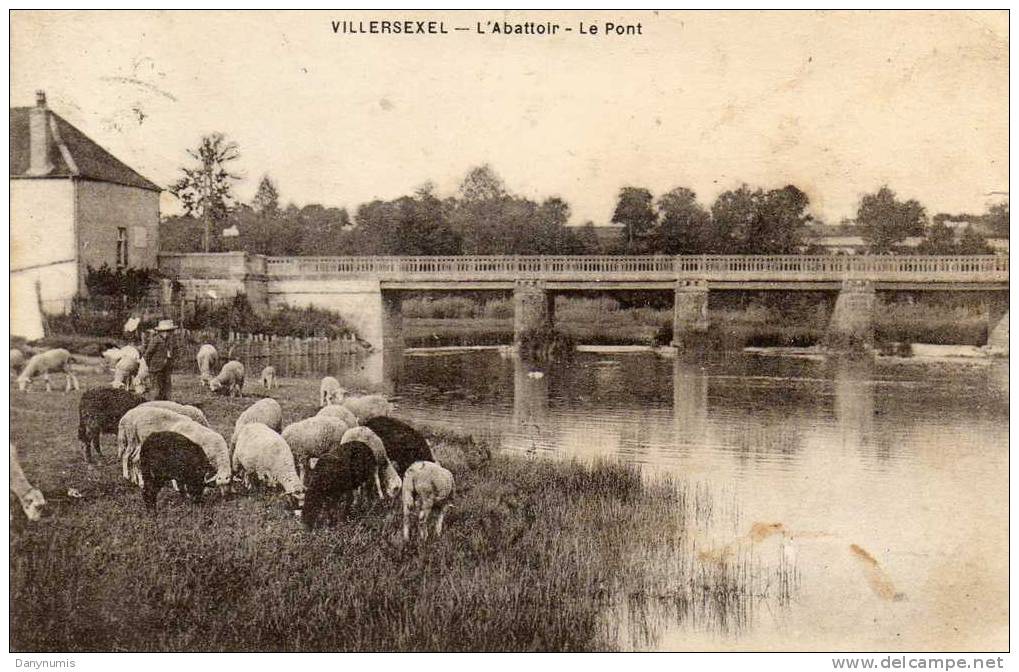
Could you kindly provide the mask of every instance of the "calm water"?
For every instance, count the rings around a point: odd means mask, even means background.
[[[747,627],[732,630],[686,620],[669,626],[656,645],[665,649],[999,649],[1007,647],[1008,395],[1007,362],[956,362],[813,360],[742,355],[705,359],[665,358],[650,354],[579,354],[573,365],[536,377],[514,357],[485,352],[408,354],[385,369],[392,391],[398,395],[401,416],[487,435],[507,450],[554,457],[609,458],[642,464],[648,474],[667,472],[709,489],[724,514],[697,540],[702,549],[720,549],[734,543],[750,543],[762,562],[794,562],[801,581],[790,605],[764,600]]]

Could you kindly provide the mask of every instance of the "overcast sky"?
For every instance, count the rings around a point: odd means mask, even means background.
[[[239,143],[243,157],[237,194],[247,200],[264,172],[277,179],[284,201],[342,206],[407,194],[429,179],[450,195],[470,167],[488,161],[516,193],[538,199],[558,194],[571,204],[573,223],[609,221],[620,186],[647,186],[656,196],[677,185],[693,188],[706,206],[721,191],[746,183],[767,188],[793,183],[809,194],[814,213],[832,222],[854,214],[859,196],[884,184],[927,205],[928,212],[979,212],[1008,186],[1008,12],[984,13],[601,13],[484,12],[334,12],[326,13],[13,13],[11,29],[11,105],[31,105],[35,89],[45,89],[52,108],[145,176],[163,186],[173,183],[186,151],[204,133],[220,130]],[[442,19],[450,35],[424,36],[335,35],[330,20]],[[483,35],[451,28],[505,19],[516,22],[553,20],[575,29],[552,37]],[[642,36],[580,36],[580,22],[602,24],[606,21],[641,23]],[[172,197],[164,197],[164,212],[175,210]]]

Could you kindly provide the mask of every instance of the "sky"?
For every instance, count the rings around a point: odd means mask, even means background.
[[[284,202],[348,207],[407,194],[431,180],[441,195],[452,195],[470,167],[489,162],[511,191],[533,199],[562,196],[572,207],[571,223],[608,223],[621,186],[644,186],[657,196],[676,186],[691,187],[706,206],[721,192],[744,183],[765,189],[794,184],[809,194],[813,214],[832,223],[854,215],[860,196],[886,184],[904,198],[917,198],[929,212],[981,212],[1008,189],[1008,12],[500,12],[378,12],[13,12],[11,19],[11,106],[32,105],[36,89],[45,89],[50,107],[133,168],[163,187],[172,184],[202,134],[220,130],[240,146],[238,197],[248,201],[264,173],[276,179]],[[443,20],[447,35],[334,35],[331,21]],[[491,34],[488,22],[558,22],[556,36]],[[641,35],[603,35],[608,22],[641,25]],[[161,207],[167,215],[180,210],[173,197],[165,193]],[[580,23],[599,26],[600,35],[580,34]]]

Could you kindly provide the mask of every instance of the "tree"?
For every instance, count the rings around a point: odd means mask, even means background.
[[[623,225],[622,237],[625,253],[644,252],[648,243],[648,237],[657,221],[657,215],[653,206],[653,197],[649,189],[633,187],[623,187],[620,192],[618,201],[611,222]]]
[[[275,218],[279,211],[279,192],[276,184],[269,175],[264,175],[260,182],[255,195],[252,201],[252,206],[257,213],[269,218]]]
[[[915,200],[899,201],[894,191],[883,185],[876,193],[863,196],[858,207],[856,220],[864,240],[872,253],[885,254],[894,252],[897,245],[910,236],[920,236],[924,234],[927,224],[926,210]]]
[[[803,191],[792,185],[766,192],[761,189],[752,190],[745,184],[738,189],[721,193],[712,206],[711,212],[713,224],[711,236],[713,252],[740,254],[794,254],[802,249],[808,224],[812,218],[806,211],[810,200]]]
[[[954,231],[944,223],[944,219],[936,217],[934,221],[927,231],[924,239],[917,248],[918,254],[931,255],[949,255],[957,253],[957,248]]]
[[[994,251],[988,244],[985,237],[971,225],[965,228],[960,238],[958,245],[958,254],[967,255],[977,255],[992,254]]]
[[[995,237],[1002,238],[1009,238],[1009,203],[1006,199],[1006,201],[992,205],[985,216],[985,221],[991,234]]]
[[[712,239],[711,220],[709,213],[697,202],[695,192],[686,188],[678,187],[659,197],[658,206],[660,221],[652,236],[653,248],[656,253],[671,254],[704,254],[714,252],[717,246]]]
[[[488,163],[471,169],[465,177],[458,190],[461,199],[468,202],[476,202],[490,200],[496,200],[506,196],[507,194],[503,181],[495,172]]]
[[[232,198],[231,187],[233,181],[240,179],[239,175],[230,172],[227,165],[241,158],[237,144],[227,140],[223,134],[217,132],[203,137],[197,149],[188,151],[188,155],[197,163],[190,167],[182,167],[183,176],[169,190],[182,201],[186,215],[200,218],[204,224],[202,249],[208,253],[210,249],[212,224],[221,229],[227,217]]]

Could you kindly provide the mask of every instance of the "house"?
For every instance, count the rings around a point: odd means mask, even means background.
[[[47,107],[45,93],[38,91],[35,106],[11,108],[9,129],[12,334],[22,320],[26,338],[38,331],[30,314],[40,305],[46,314],[66,313],[74,297],[85,292],[86,267],[157,267],[160,187],[140,175]]]

